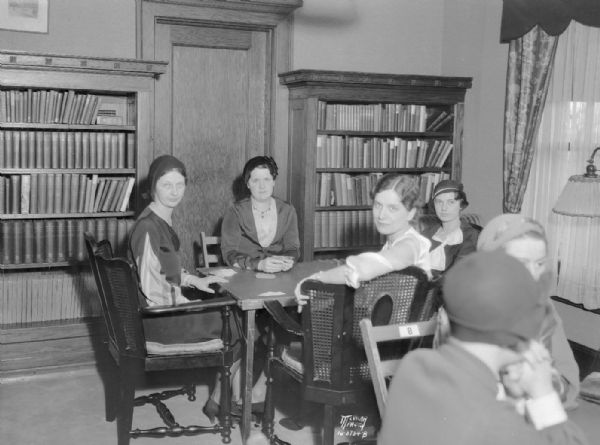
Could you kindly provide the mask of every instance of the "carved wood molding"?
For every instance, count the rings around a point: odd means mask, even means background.
[[[449,77],[441,76],[386,74],[340,71],[315,70],[303,69],[279,74],[280,82],[290,88],[299,87],[308,85],[329,84],[340,86],[345,85],[353,85],[383,87],[393,87],[410,86],[446,88],[470,88],[472,83],[472,78],[468,77]]]
[[[0,68],[29,69],[33,70],[40,69],[46,71],[50,70],[80,72],[92,72],[155,77],[166,72],[168,62],[117,58],[107,58],[37,53],[1,50],[0,55]]]
[[[288,14],[292,12],[303,5],[303,0],[141,0],[145,3],[160,3],[176,5],[193,6],[221,9],[226,9],[243,11],[264,12],[282,14]]]

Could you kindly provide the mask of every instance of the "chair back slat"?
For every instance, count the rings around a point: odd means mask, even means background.
[[[408,339],[414,340],[433,336],[436,328],[436,317],[432,316],[429,320],[412,323],[401,323],[382,326],[373,326],[372,322],[367,318],[360,321],[360,328],[369,367],[370,375],[377,401],[378,409],[381,417],[383,417],[387,400],[388,386],[389,379],[394,375],[396,370],[402,359],[398,357],[386,358],[381,355],[379,349],[379,343],[383,343]],[[420,346],[422,342],[416,342],[412,341],[410,346],[410,350],[414,349]]]
[[[212,253],[209,250],[213,245],[217,251],[220,247],[220,237],[207,235],[205,232],[201,232],[201,236],[200,238],[202,257],[201,261],[199,261],[199,267],[207,267],[216,266],[221,264],[221,259],[219,253]]]

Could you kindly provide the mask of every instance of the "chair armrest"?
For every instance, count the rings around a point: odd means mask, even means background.
[[[267,311],[280,326],[288,332],[297,336],[303,336],[302,326],[296,321],[287,313],[279,301],[274,301],[264,302],[264,306]]]
[[[194,301],[174,306],[150,306],[141,308],[140,311],[142,315],[165,315],[183,313],[192,313],[201,312],[212,309],[230,305],[236,305],[237,303],[235,299],[228,296],[199,301]]]

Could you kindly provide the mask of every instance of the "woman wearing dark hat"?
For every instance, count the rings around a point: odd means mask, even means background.
[[[459,259],[476,250],[477,241],[481,228],[460,219],[461,211],[469,205],[461,183],[451,180],[445,180],[438,183],[434,189],[430,204],[434,207],[437,218],[435,223],[422,229],[422,234],[431,241],[430,260],[432,271],[434,277],[440,275],[451,267]]]
[[[566,408],[569,409],[577,406],[577,397],[579,393],[579,368],[565,334],[562,321],[552,302],[549,298],[552,274],[548,267],[547,252],[547,241],[544,228],[537,221],[519,214],[501,214],[490,220],[481,233],[477,245],[477,251],[503,251],[521,262],[540,285],[543,293],[543,299],[546,310],[546,315],[538,333],[535,337],[552,353],[553,365],[560,375],[555,381],[556,388]]]
[[[297,216],[294,207],[286,202],[273,196],[274,184],[279,169],[273,158],[265,156],[256,156],[246,162],[243,172],[243,180],[251,195],[235,203],[226,212],[223,219],[221,234],[221,248],[224,260],[230,266],[272,273],[289,270],[300,255]]]
[[[152,201],[142,212],[133,226],[129,241],[130,254],[137,267],[141,288],[147,299],[148,305],[170,305],[175,301],[178,305],[189,301],[182,293],[181,287],[190,287],[213,293],[209,285],[216,282],[226,282],[223,278],[212,276],[202,278],[188,273],[182,268],[179,256],[180,241],[172,226],[172,213],[183,198],[187,180],[185,167],[181,161],[171,155],[164,155],[155,159],[150,166],[148,177],[149,189]],[[143,318],[147,347],[154,345],[192,343],[221,339],[222,318],[219,310],[193,314],[180,314],[168,317]],[[210,399],[204,409],[208,416],[214,418],[216,403]],[[234,353],[239,355],[239,334],[236,329],[232,329],[232,344],[238,343]]]

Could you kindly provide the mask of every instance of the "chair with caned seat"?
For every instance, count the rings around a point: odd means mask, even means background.
[[[323,445],[334,444],[336,413],[340,408],[360,404],[373,396],[368,363],[363,346],[359,322],[365,317],[377,325],[418,321],[430,318],[435,306],[429,299],[433,298],[426,273],[416,267],[410,267],[401,271],[393,272],[364,283],[357,291],[344,285],[333,285],[307,279],[302,285],[302,293],[310,297],[302,313],[301,323],[295,322],[278,302],[268,302],[264,304],[275,324],[270,332],[266,373],[268,377],[263,424],[263,431],[273,444],[283,442],[274,434],[273,423],[274,406],[273,395],[277,373],[281,371],[300,383],[304,400],[324,405],[323,428]],[[276,331],[279,327],[301,338],[301,348],[284,348],[275,354]]]
[[[128,444],[131,437],[149,436],[156,437],[190,435],[205,433],[221,433],[223,443],[230,443],[231,423],[230,406],[231,395],[229,382],[233,355],[230,344],[231,339],[230,324],[231,306],[236,304],[232,298],[225,297],[173,306],[147,306],[145,297],[139,288],[136,270],[129,260],[122,258],[113,258],[110,243],[102,241],[97,244],[92,234],[86,232],[84,236],[101,303],[108,338],[107,346],[116,366],[110,374],[107,384],[107,395],[106,420],[117,420],[118,445]],[[221,373],[221,391],[219,424],[211,426],[180,426],[163,401],[177,395],[186,395],[190,401],[195,400],[195,385],[187,385],[179,389],[135,397],[136,381],[142,372],[193,369],[218,368]],[[142,322],[142,317],[167,317],[182,313],[195,313],[216,309],[221,309],[223,323],[222,338],[203,342],[168,345],[146,342]],[[153,404],[165,425],[156,428],[132,429],[133,409],[146,403]]]

